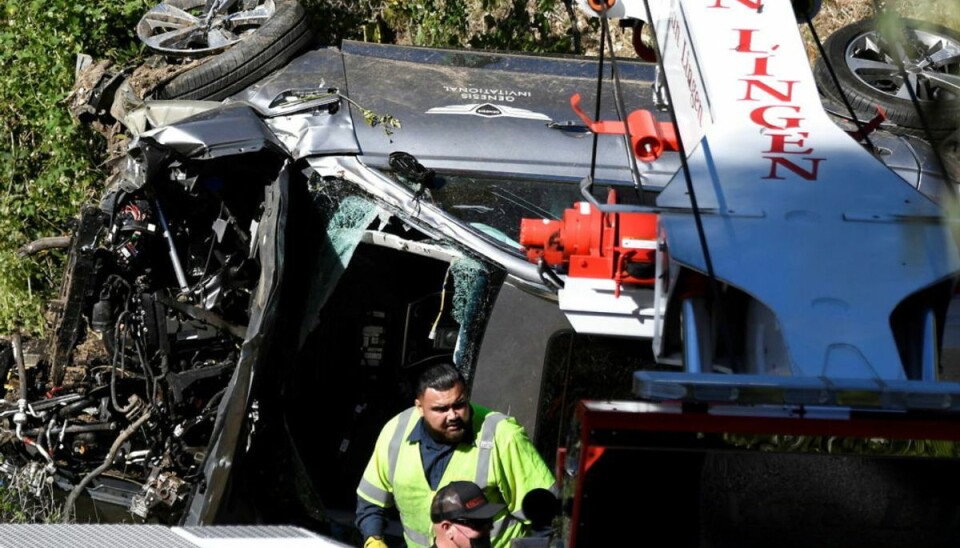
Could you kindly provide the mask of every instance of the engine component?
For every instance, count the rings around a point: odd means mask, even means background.
[[[187,483],[172,472],[160,472],[160,469],[155,467],[143,489],[142,493],[134,496],[129,509],[131,513],[145,519],[150,515],[152,509],[162,504],[171,508],[184,500],[188,491]]]
[[[119,266],[127,268],[132,268],[138,264],[149,248],[148,239],[158,233],[158,227],[154,220],[153,208],[147,200],[141,199],[130,199],[115,212],[111,232],[111,239],[113,243],[113,252]]]

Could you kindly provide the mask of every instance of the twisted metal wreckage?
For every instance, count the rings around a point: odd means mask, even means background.
[[[949,426],[960,406],[960,383],[941,379],[960,262],[955,227],[956,185],[936,163],[936,152],[926,142],[863,123],[819,95],[795,24],[816,14],[815,3],[748,0],[619,1],[584,3],[587,13],[652,24],[658,49],[658,65],[612,59],[610,85],[590,93],[596,62],[355,43],[310,51],[223,101],[139,100],[120,79],[111,80],[112,114],[133,138],[98,207],[85,208],[71,244],[57,332],[40,367],[19,373],[21,394],[6,403],[5,471],[33,469],[35,483],[49,478],[68,492],[68,509],[80,498],[116,505],[143,519],[188,524],[259,521],[308,523],[330,533],[352,507],[353,488],[381,423],[410,402],[404,383],[419,363],[450,356],[472,382],[474,399],[516,414],[548,456],[569,420],[572,360],[581,359],[597,382],[584,399],[629,398],[630,402],[582,402],[561,467],[571,510],[565,534],[569,544],[599,545],[602,515],[585,500],[590,468],[603,454],[603,433],[673,429],[683,432],[957,438]],[[70,368],[70,357],[84,325],[104,343],[107,359]],[[403,126],[391,129],[355,121],[374,112],[388,113]],[[946,62],[960,54],[956,43],[928,56]],[[939,78],[956,85],[957,75],[948,68]],[[580,105],[596,105],[593,118]]]

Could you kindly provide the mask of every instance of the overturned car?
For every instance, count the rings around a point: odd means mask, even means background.
[[[543,359],[553,333],[570,327],[555,306],[554,274],[528,261],[519,244],[521,218],[560,217],[581,195],[579,181],[591,162],[591,133],[567,103],[572,94],[590,90],[597,67],[585,60],[395,47],[348,42],[341,47],[311,51],[225,102],[145,100],[120,118],[135,139],[111,179],[99,207],[85,207],[72,240],[56,325],[47,354],[18,406],[6,413],[16,431],[7,447],[11,467],[36,458],[72,497],[121,506],[140,519],[193,523],[220,521],[234,512],[292,513],[274,501],[263,508],[235,492],[253,489],[302,496],[304,517],[325,521],[351,509],[357,479],[382,421],[410,403],[407,385],[421,363],[451,358],[472,375],[476,397],[496,395],[533,426],[538,409],[539,374],[531,377],[523,362]],[[617,187],[638,202],[621,141],[612,137],[595,161],[597,197]],[[634,108],[650,107],[653,65],[623,62],[620,68]],[[650,189],[663,185],[676,166],[673,158],[644,167]],[[83,338],[102,340],[103,355],[74,364],[74,349]],[[513,379],[523,381],[509,394],[500,389]],[[615,116],[611,94],[604,115]],[[248,472],[258,481],[235,480]]]
[[[46,359],[21,381],[19,400],[2,411],[10,429],[3,448],[7,470],[31,469],[36,484],[49,478],[66,492],[69,512],[78,500],[121,508],[141,520],[185,524],[264,522],[299,523],[348,539],[356,484],[382,422],[410,403],[409,382],[421,365],[450,359],[466,373],[476,400],[515,414],[551,458],[577,398],[638,398],[701,405],[751,394],[751,403],[818,407],[856,405],[887,412],[960,410],[960,385],[940,382],[945,325],[958,273],[955,247],[936,251],[936,260],[903,252],[909,271],[883,283],[893,286],[914,275],[920,284],[894,303],[872,303],[866,313],[856,307],[870,296],[818,295],[803,288],[817,314],[783,315],[794,303],[755,266],[777,251],[770,241],[799,227],[816,232],[815,196],[788,191],[800,204],[752,247],[722,225],[774,218],[770,205],[745,198],[754,191],[683,185],[684,170],[709,181],[710,147],[699,147],[687,167],[676,141],[697,142],[683,129],[671,138],[669,97],[654,65],[620,60],[614,85],[595,95],[597,64],[585,60],[349,43],[308,52],[222,102],[146,100],[117,114],[134,139],[99,205],[85,209],[72,240],[57,324]],[[885,211],[882,196],[863,196],[864,211],[847,211],[844,222],[883,229],[906,218],[927,230],[933,212],[946,207],[956,190],[925,141],[879,129],[857,159],[896,179],[883,191],[920,205]],[[824,318],[865,318],[889,305],[893,314],[869,325],[892,324],[890,336],[871,339],[868,350],[850,333],[803,333]],[[702,260],[688,202],[695,188],[722,256]],[[809,259],[830,236],[812,236],[794,245],[789,284],[809,275]],[[599,122],[646,110],[655,140],[629,139],[638,126],[605,127]],[[102,340],[103,355],[79,364],[71,356],[83,337]],[[778,180],[806,176],[782,162],[772,164]],[[945,232],[916,230],[914,237],[946,241]],[[839,275],[827,287],[857,286]],[[591,120],[580,103],[600,106]]]

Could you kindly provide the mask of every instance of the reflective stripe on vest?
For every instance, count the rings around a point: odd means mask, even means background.
[[[388,447],[388,455],[387,459],[388,473],[388,482],[393,486],[399,453],[403,442],[404,433],[412,415],[416,408],[410,408],[399,415],[396,428]]]
[[[430,539],[419,532],[404,525],[403,530],[405,535],[409,540],[417,545],[425,547],[425,548],[431,545]]]
[[[382,489],[372,484],[364,477],[362,477],[357,490],[372,501],[377,503],[384,507],[392,507],[394,504],[393,494]]]
[[[488,485],[488,477],[489,465],[492,451],[495,445],[495,437],[496,429],[500,422],[507,418],[504,414],[497,412],[491,412],[485,417],[482,425],[478,443],[478,456],[475,482],[482,490]]]

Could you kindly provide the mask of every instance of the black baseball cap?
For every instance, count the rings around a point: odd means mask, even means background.
[[[439,523],[445,520],[455,521],[464,519],[469,520],[487,520],[491,519],[504,508],[504,504],[489,503],[482,490],[475,483],[467,481],[454,481],[440,489],[434,497],[431,506],[431,519],[433,523]]]

